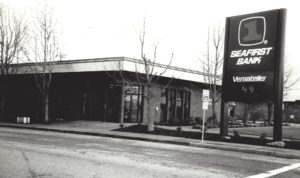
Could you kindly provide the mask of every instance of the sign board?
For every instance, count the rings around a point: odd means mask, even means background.
[[[224,79],[226,84],[224,85],[228,86],[232,86],[228,89],[224,91],[223,99],[229,101],[234,101],[249,102],[254,101],[259,102],[268,101],[272,101],[274,93],[274,72],[268,71],[266,72],[228,72]]]
[[[238,16],[228,17],[226,22],[225,53],[224,52],[223,85],[222,96],[224,101],[256,102],[273,101],[275,93],[275,85],[275,81],[280,79],[276,77],[275,73],[279,72],[278,64],[280,64],[279,60],[281,60],[279,55],[280,47],[279,42],[281,38],[278,34],[283,27],[279,25],[283,9],[274,10]]]
[[[203,102],[206,101],[208,102],[210,99],[209,90],[207,90],[203,89],[202,100]]]
[[[209,103],[205,101],[203,101],[202,106],[203,111],[204,110],[208,110],[208,107]]]
[[[202,105],[203,115],[202,119],[203,117],[202,128],[202,142],[204,141],[205,127],[205,122],[206,118],[205,115],[205,111],[208,110],[208,106],[211,101],[209,92],[211,91],[203,89],[202,94]]]
[[[210,101],[212,101],[210,99],[209,90],[205,90],[204,88],[202,96],[202,109],[204,110],[208,110],[208,106]]]

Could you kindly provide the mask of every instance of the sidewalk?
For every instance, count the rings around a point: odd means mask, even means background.
[[[198,139],[194,139],[178,137],[152,134],[144,133],[137,133],[121,131],[118,123],[111,123],[95,121],[72,121],[68,122],[60,122],[48,124],[22,124],[4,123],[0,123],[0,127],[7,127],[12,128],[27,129],[56,132],[87,135],[107,137],[136,140],[156,142],[190,146],[223,150],[234,151],[257,154],[273,156],[282,158],[295,159],[300,159],[300,150],[296,150],[263,146],[250,145],[233,143],[226,142],[210,141],[206,141],[202,142]],[[172,127],[162,126],[163,129],[176,129],[176,127]],[[136,125],[137,124],[124,124],[125,129],[128,127]],[[190,129],[190,127],[183,127],[182,130],[184,131]],[[192,129],[193,131],[196,129]]]

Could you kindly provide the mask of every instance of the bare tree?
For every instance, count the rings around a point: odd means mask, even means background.
[[[133,78],[138,78],[138,71],[136,70],[134,75],[136,76],[129,75],[129,73],[124,71],[123,66],[124,68],[123,64],[124,60],[122,61],[118,61],[116,65],[109,67],[113,67],[113,69],[112,71],[108,70],[106,70],[106,74],[111,78],[114,80],[115,84],[121,88],[120,108],[120,116],[119,114],[120,120],[120,127],[123,127],[124,123],[124,103],[125,89],[126,87],[130,87],[137,84],[140,86],[142,85],[133,81]],[[137,67],[136,68],[137,70]]]
[[[154,118],[151,111],[155,109],[153,106],[152,101],[155,96],[153,89],[154,87],[165,73],[169,69],[173,59],[174,54],[171,54],[170,59],[167,65],[161,65],[157,63],[158,57],[158,52],[159,42],[154,42],[152,45],[152,53],[148,54],[145,49],[147,45],[146,42],[146,21],[144,18],[142,30],[138,36],[139,38],[141,59],[136,59],[131,61],[135,65],[132,73],[130,72],[126,72],[123,67],[122,63],[119,62],[114,68],[113,72],[107,72],[108,76],[114,79],[114,80],[122,89],[122,96],[120,104],[121,109],[120,114],[120,125],[123,126],[124,108],[124,104],[125,88],[127,87],[138,86],[144,90],[140,93],[146,102],[146,116],[148,123],[148,131],[150,132],[154,130]],[[170,79],[167,83],[165,83],[163,88],[166,88],[174,79]]]
[[[285,65],[285,69],[283,83],[283,97],[287,97],[289,91],[299,82],[300,78],[299,76],[297,77],[295,76],[294,71],[291,67],[286,64]],[[271,123],[272,115],[274,111],[273,108],[273,104],[272,102],[268,102],[267,105],[268,110],[267,123],[269,124]]]
[[[300,78],[300,76],[295,76],[294,71],[291,67],[286,64],[285,67],[284,77],[283,86],[283,96],[285,97],[287,96],[289,91],[299,82]]]
[[[24,42],[26,37],[27,31],[27,27],[22,19],[18,16],[6,6],[0,3],[0,103],[0,117],[2,120],[4,116],[5,100],[6,94],[7,76],[15,73],[17,68],[12,68],[12,63],[18,63],[21,56],[24,51]]]
[[[143,88],[141,93],[140,93],[146,102],[146,116],[148,123],[148,131],[150,132],[154,130],[154,118],[151,111],[155,109],[153,106],[152,101],[155,96],[153,89],[156,84],[158,84],[159,79],[162,77],[169,68],[172,62],[173,58],[173,54],[172,53],[168,65],[161,65],[157,63],[158,50],[159,42],[154,42],[152,45],[152,52],[149,56],[146,52],[145,53],[147,44],[146,43],[146,21],[144,17],[142,29],[138,36],[139,38],[141,59],[137,59],[130,61],[134,63],[135,67],[132,72],[126,72],[123,68],[122,64],[118,63],[115,71],[119,72],[107,72],[109,76],[113,78],[116,82],[122,89],[122,98],[120,103],[121,111],[120,118],[121,126],[123,125],[124,109],[124,104],[125,88],[127,87],[138,86],[139,88]],[[171,83],[172,79],[166,84],[166,87]]]
[[[145,64],[143,60],[135,59],[131,59],[127,61],[128,62],[132,62],[133,64],[132,72],[128,72],[125,68],[124,70],[123,62],[126,62],[125,57],[122,61],[118,61],[115,65],[111,66],[112,71],[107,70],[106,72],[108,76],[114,80],[116,86],[121,87],[122,95],[120,103],[120,127],[122,127],[124,123],[124,116],[125,118],[124,109],[124,96],[126,96],[126,90],[134,87],[138,87],[138,93],[146,100],[147,104],[147,119],[152,116],[150,112],[153,110],[151,101],[148,102],[148,100],[151,100],[156,97],[152,90],[153,86],[159,83],[157,82],[170,66],[171,60],[168,65],[163,65],[156,63],[152,63],[153,61],[147,60],[148,64],[147,64],[149,68],[153,69],[152,74],[148,74],[151,79],[150,83],[147,79],[147,74],[143,71],[145,71]],[[173,82],[173,78],[170,79],[159,84],[162,88],[166,88]],[[159,68],[164,71],[154,72],[155,68]],[[149,90],[147,88],[149,82],[151,86]],[[139,121],[138,124],[142,124]],[[171,58],[172,61],[172,55]]]
[[[31,41],[28,43],[31,45],[27,54],[29,61],[35,63],[32,67],[34,74],[37,87],[41,95],[42,108],[43,114],[43,118],[44,122],[49,122],[49,91],[52,79],[53,66],[55,62],[61,60],[62,56],[61,49],[56,29],[56,23],[53,16],[53,10],[45,4],[40,9],[34,18],[33,23],[34,21],[32,32]]]
[[[143,87],[143,92],[141,93],[146,102],[146,116],[148,123],[148,131],[150,132],[154,130],[154,118],[151,111],[154,110],[152,102],[153,98],[156,96],[153,90],[154,86],[158,83],[159,80],[166,72],[169,69],[173,59],[174,54],[172,53],[169,61],[167,65],[159,65],[157,62],[158,50],[159,42],[155,42],[152,46],[152,52],[149,56],[145,51],[146,45],[146,21],[144,18],[142,30],[139,35],[140,50],[141,58],[140,60],[133,60],[135,67],[134,72],[130,74],[130,73],[123,71],[123,66],[119,63],[115,66],[118,72],[114,74],[108,71],[108,75],[114,79],[122,88],[122,96],[124,96],[125,92],[124,87],[129,86],[127,87],[136,86]],[[121,125],[123,125],[124,109],[123,111],[124,105],[124,98],[122,97],[121,104]],[[165,84],[164,89],[171,83],[172,79],[171,79]]]
[[[202,67],[201,71],[205,74],[204,77],[205,82],[208,86],[208,88],[211,94],[212,106],[212,116],[214,124],[218,123],[217,122],[216,108],[216,104],[221,98],[220,91],[221,93],[221,88],[220,86],[222,78],[221,75],[222,75],[223,57],[223,48],[224,32],[224,28],[220,28],[222,27],[220,26],[217,27],[209,28],[208,31],[206,46],[206,51],[203,56],[199,59],[201,63]]]
[[[148,128],[148,132],[150,132],[154,130],[154,118],[151,111],[152,110],[154,109],[152,104],[152,100],[155,95],[153,92],[153,88],[154,86],[158,81],[161,76],[165,74],[165,73],[169,68],[172,62],[174,54],[173,53],[171,54],[169,62],[162,71],[155,70],[156,66],[158,52],[158,48],[159,42],[154,42],[153,46],[153,50],[152,57],[148,56],[145,51],[146,41],[146,20],[144,19],[143,23],[143,27],[141,32],[139,36],[140,48],[140,52],[141,58],[143,65],[145,75],[139,75],[139,81],[143,81],[144,84],[145,82],[144,89],[144,97],[146,101],[147,105],[147,109],[146,107],[147,112]]]

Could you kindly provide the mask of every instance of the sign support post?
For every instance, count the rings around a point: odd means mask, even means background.
[[[220,125],[220,133],[221,137],[225,137],[228,136],[228,122],[227,117],[225,117],[224,109],[225,109],[224,105],[226,104],[224,102],[221,98],[221,110]]]
[[[202,142],[204,142],[205,126],[205,109],[203,109],[203,113],[202,126]]]
[[[278,50],[276,54],[276,58],[277,58],[275,66],[277,73],[275,73],[275,92],[274,107],[274,116],[273,137],[273,141],[281,141],[282,139],[282,122],[283,112],[282,114],[283,106],[282,108],[283,102],[283,72],[284,74],[283,65],[283,58],[284,52],[283,48],[284,44],[284,35],[285,31],[284,30],[285,24],[286,10],[280,10],[279,13],[278,26],[281,28],[278,28],[278,39],[277,48]]]
[[[226,116],[225,118],[224,112],[225,106],[224,108],[225,103],[223,97],[224,99],[224,95],[222,91],[221,96],[221,107],[220,124],[220,133],[221,137],[226,137],[228,134],[228,121]],[[225,41],[228,41],[229,26],[230,20],[229,18],[226,18],[225,39],[224,50],[224,56],[227,56],[228,54],[228,43]],[[227,64],[227,60],[224,60],[223,63],[223,74],[225,73]],[[225,83],[225,79],[223,76],[222,83],[222,87],[223,87]]]
[[[209,90],[203,90],[202,101],[203,119],[202,117],[202,132],[201,139],[202,137],[202,142],[204,142],[205,126],[205,121],[206,119],[205,112],[208,108],[208,107],[210,100]]]

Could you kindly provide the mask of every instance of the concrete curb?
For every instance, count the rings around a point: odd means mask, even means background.
[[[167,143],[179,145],[185,145],[187,146],[191,144],[189,142],[170,140],[165,140],[149,138],[132,136],[121,135],[102,133],[84,131],[67,130],[59,129],[44,128],[34,127],[21,126],[9,125],[4,125],[0,124],[0,127],[15,128],[22,129],[35,130],[42,131],[46,131],[62,133],[66,133],[82,135],[95,136],[107,137],[112,138],[116,138],[133,140],[146,141],[162,143]]]
[[[62,133],[66,133],[82,135],[95,136],[114,138],[125,139],[134,140],[145,141],[161,143],[165,143],[179,145],[192,146],[194,147],[205,148],[223,150],[230,151],[246,153],[256,154],[276,157],[290,159],[300,159],[300,154],[295,154],[287,153],[280,151],[266,150],[258,149],[254,149],[242,147],[223,145],[214,144],[205,142],[203,143],[191,142],[187,141],[165,140],[167,139],[158,139],[134,136],[122,135],[116,134],[100,133],[84,131],[67,130],[63,129],[42,128],[38,127],[27,126],[21,125],[23,126],[12,125],[0,124],[0,127],[14,128],[23,129],[35,130],[42,131],[46,131]]]
[[[219,145],[206,144],[198,143],[190,143],[191,146],[195,146],[198,147],[214,149],[230,151],[247,153],[263,155],[270,156],[279,157],[277,158],[295,159],[300,159],[300,155],[298,154],[292,154],[288,153],[280,152],[265,150],[258,149],[258,150],[247,148],[239,147],[235,147]]]

